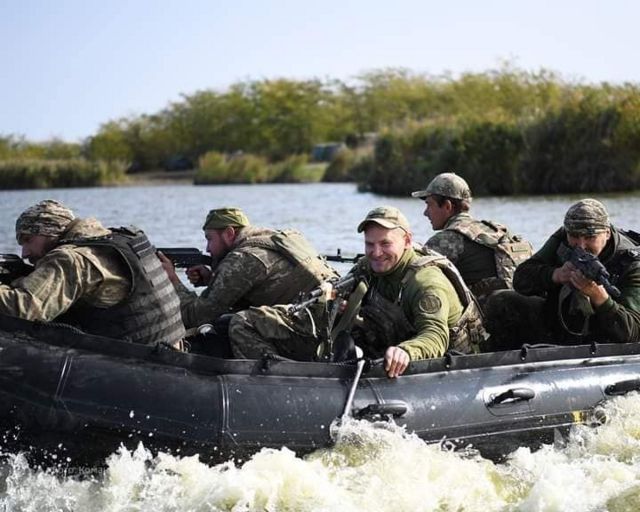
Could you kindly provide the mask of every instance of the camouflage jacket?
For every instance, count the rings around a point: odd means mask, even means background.
[[[640,341],[640,258],[637,245],[613,226],[611,237],[599,257],[600,260],[610,273],[612,283],[622,291],[621,296],[616,299],[609,297],[605,303],[594,309],[587,338],[599,341],[621,342]],[[521,294],[546,297],[546,307],[547,321],[555,323],[557,332],[562,336],[564,341],[577,341],[559,328],[558,303],[561,286],[552,280],[553,271],[563,265],[557,251],[562,244],[567,244],[565,229],[561,228],[551,236],[540,250],[517,268],[514,277],[514,289]]]
[[[241,310],[253,306],[293,303],[299,296],[301,292],[305,293],[314,288],[321,282],[336,275],[335,271],[324,262],[299,233],[291,231],[276,231],[264,228],[248,227],[242,230],[232,249],[218,264],[205,291],[199,296],[180,283],[175,286],[180,297],[183,321],[187,328],[196,327],[204,323],[215,321],[222,314]],[[289,250],[286,246],[287,242],[299,243],[297,250]],[[292,252],[298,252],[303,257],[292,257]],[[274,244],[274,236],[278,242]]]
[[[16,280],[10,286],[0,285],[0,313],[31,320],[51,321],[65,312],[80,298],[87,304],[100,308],[113,306],[122,301],[128,294],[131,287],[130,275],[119,258],[113,258],[111,250],[88,247],[79,247],[69,243],[55,248],[38,260],[32,273]],[[73,227],[65,234],[65,238],[71,242],[75,239],[105,236],[111,233],[95,219],[84,219],[74,223]]]
[[[517,265],[532,255],[532,248],[529,242],[516,235],[511,234],[505,226],[489,221],[477,221],[469,213],[463,212],[450,218],[442,230],[435,234],[426,242],[425,246],[446,256],[452,261],[475,296],[482,300],[494,290],[511,288],[514,271]]]

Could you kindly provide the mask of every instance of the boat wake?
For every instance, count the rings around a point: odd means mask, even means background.
[[[289,449],[264,449],[245,461],[228,462],[212,466],[202,463],[197,456],[181,457],[161,453],[154,457],[143,445],[132,451],[122,448],[111,455],[102,469],[41,469],[29,467],[25,454],[7,454],[2,469],[3,490],[0,500],[1,510],[40,511],[120,511],[124,510],[185,511],[363,511],[432,511],[436,510],[495,511],[627,511],[640,509],[640,395],[635,393],[607,401],[597,413],[598,418],[606,417],[606,423],[596,428],[574,426],[568,437],[534,452],[527,448],[519,448],[500,464],[484,459],[471,448],[461,452],[446,449],[446,444],[429,444],[395,426],[348,420],[336,428],[336,445],[301,458]]]

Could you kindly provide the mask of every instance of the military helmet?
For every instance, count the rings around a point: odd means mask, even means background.
[[[438,175],[429,183],[426,189],[413,192],[411,197],[424,198],[430,195],[438,195],[450,198],[471,201],[471,192],[467,183],[463,178],[452,172],[446,172]]]

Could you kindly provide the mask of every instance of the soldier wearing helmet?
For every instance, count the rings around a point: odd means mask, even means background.
[[[452,172],[438,174],[425,189],[413,192],[411,196],[423,199],[426,204],[424,215],[430,219],[433,230],[437,232],[426,242],[425,247],[436,251],[448,257],[458,269],[466,283],[482,305],[488,296],[496,290],[511,288],[513,276],[516,266],[532,254],[531,244],[518,235],[512,234],[506,226],[492,221],[474,219],[469,212],[472,200],[470,188],[463,178]]]

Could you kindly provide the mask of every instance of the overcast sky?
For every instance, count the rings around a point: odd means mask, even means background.
[[[640,83],[640,60],[637,54],[640,43],[640,2],[617,0],[602,1],[588,0],[523,1],[517,0],[323,0],[317,3],[303,0],[179,0],[0,0],[0,135],[23,135],[34,141],[56,137],[75,142],[96,132],[102,122],[135,114],[154,113],[185,95],[203,89],[223,90],[235,81],[269,78],[348,78],[367,70],[396,66],[435,75],[447,72],[482,71],[499,67],[502,60],[509,60],[525,70],[552,69],[568,80]]]

